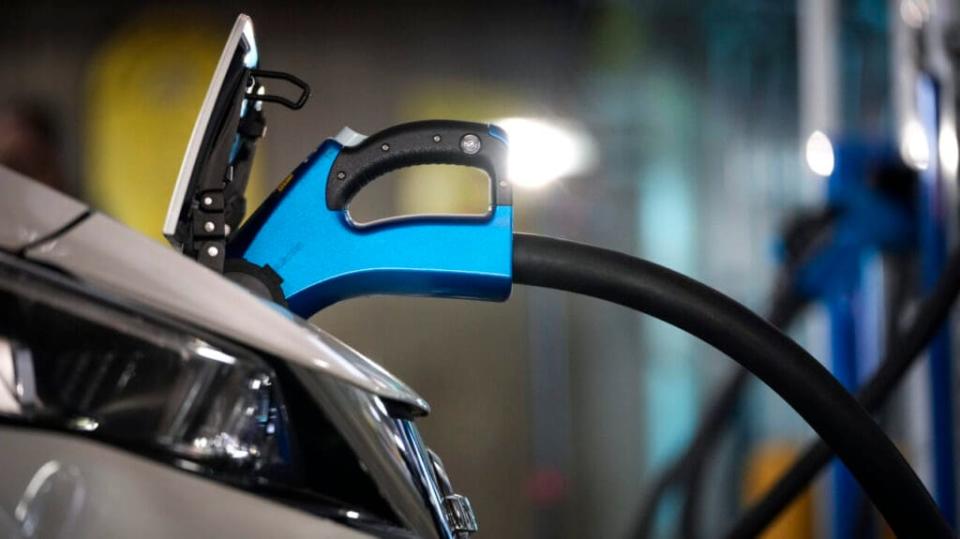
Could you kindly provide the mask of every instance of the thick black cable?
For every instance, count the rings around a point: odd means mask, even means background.
[[[683,496],[678,538],[691,539],[695,537],[701,497],[702,476],[708,467],[702,462],[709,458],[727,425],[732,419],[750,377],[748,372],[739,367],[737,372],[718,393],[718,397],[710,402],[687,450],[666,471],[667,477],[660,477],[654,484],[653,494],[645,499],[631,536],[635,539],[646,539],[652,535],[653,521],[663,496],[674,486]],[[785,224],[782,236],[784,259],[778,272],[767,321],[783,331],[809,301],[796,293],[794,281],[796,270],[812,257],[816,256],[833,235],[835,221],[844,212],[836,207],[829,207],[797,213]]]
[[[885,401],[945,322],[960,291],[960,249],[951,254],[933,291],[924,298],[917,307],[915,319],[893,344],[875,373],[858,393],[859,401],[870,412],[876,411]],[[810,446],[798,460],[764,496],[744,514],[727,535],[728,539],[752,538],[760,534],[794,499],[801,494],[830,460],[833,455],[830,449],[822,442],[818,441]]]
[[[911,257],[901,254],[889,254],[884,256],[884,272],[887,276],[887,282],[884,330],[885,340],[885,350],[891,350],[900,330],[896,323],[904,311],[908,293],[910,288],[907,284]],[[684,501],[681,513],[681,520],[679,537],[690,539],[697,537],[696,528],[700,514],[699,503],[702,497],[703,476],[707,468],[703,463],[709,456],[712,446],[704,448],[704,453],[691,458],[690,469],[683,480]],[[774,301],[767,320],[783,331],[809,302],[793,293],[792,272],[789,264],[779,277]],[[871,505],[862,499],[861,509],[857,522],[861,530],[868,526],[872,515]],[[735,406],[738,400],[734,397],[730,406],[729,415],[718,421],[725,422],[732,419]],[[857,533],[856,537],[864,537],[866,533]],[[741,389],[746,387],[746,381],[743,381]],[[744,376],[748,376],[746,372],[740,369]]]
[[[738,372],[734,376],[732,383],[739,387],[723,388],[726,401],[720,400],[718,407],[708,411],[704,418],[705,421],[714,421],[716,426],[708,427],[704,425],[700,428],[715,431],[711,438],[706,440],[701,451],[690,456],[691,466],[682,485],[685,495],[680,518],[680,537],[687,539],[694,539],[698,536],[697,527],[700,520],[700,503],[703,497],[703,481],[708,469],[708,461],[727,426],[732,421],[748,382],[752,377],[746,369],[737,367]],[[766,320],[777,329],[784,331],[803,310],[809,301],[794,294],[792,287],[788,285],[788,279],[781,278],[775,297]]]
[[[724,431],[739,401],[744,387],[751,377],[749,371],[738,367],[736,371],[721,389],[701,422],[699,427],[683,455],[672,463],[669,468],[660,474],[649,491],[633,529],[629,537],[646,539],[652,536],[655,519],[659,505],[671,488],[683,485],[684,494],[689,494],[685,486],[703,469],[700,468],[705,456],[709,455],[716,442]]]
[[[953,535],[929,494],[901,454],[867,413],[812,356],[788,337],[745,307],[713,289],[661,266],[617,252],[557,239],[515,233],[513,253],[513,279],[516,283],[568,291],[607,300],[648,314],[686,331],[710,344],[744,366],[784,398],[839,455],[895,532],[902,537],[947,538]]]
[[[631,536],[635,539],[646,539],[652,535],[653,521],[662,498],[671,485],[684,496],[677,537],[692,539],[698,536],[697,525],[699,521],[704,475],[707,469],[705,462],[710,456],[726,427],[733,419],[738,403],[750,377],[747,371],[739,368],[708,407],[690,445],[654,484],[653,495],[646,498]],[[798,223],[784,234],[792,247],[778,277],[773,300],[767,320],[783,331],[810,301],[797,295],[793,281],[795,268],[805,259],[818,251],[830,230],[835,212],[815,215],[816,219]],[[909,257],[901,254],[890,254],[884,256],[885,272],[889,274],[885,323],[886,349],[891,349],[893,340],[897,338],[898,328],[896,323],[905,305],[908,289]],[[869,517],[870,504],[865,502],[865,513]]]
[[[725,388],[718,406],[705,415],[704,420],[715,422],[716,427],[703,425],[703,429],[709,428],[715,431],[713,437],[707,440],[701,452],[690,456],[695,463],[683,483],[683,488],[686,494],[683,501],[683,508],[680,513],[680,536],[691,539],[697,536],[696,524],[699,522],[703,477],[707,470],[707,462],[726,428],[733,419],[738,405],[747,386],[747,380],[752,378],[747,370],[737,366],[737,371],[731,384],[736,384],[740,387]],[[783,332],[803,310],[810,301],[793,294],[793,288],[787,285],[790,279],[781,277],[779,284],[766,321]]]
[[[650,488],[629,537],[644,539],[652,536],[655,519],[660,503],[671,488],[687,481],[691,471],[702,461],[702,456],[708,454],[721,433],[725,430],[726,422],[739,400],[741,391],[750,377],[749,371],[739,368],[722,388],[701,423],[685,453],[660,474]]]
[[[703,490],[698,488],[689,488],[693,485],[698,485],[708,467],[708,458],[704,458],[696,461],[690,469],[687,480],[684,483],[683,487],[685,495],[681,510],[678,533],[677,537],[681,539],[696,539],[698,531],[698,524],[699,508],[703,495]],[[712,453],[707,451],[706,455],[707,457]]]
[[[680,487],[685,497],[681,518],[681,524],[698,512],[696,500],[689,500],[700,483],[700,476],[704,469],[703,463],[712,452],[716,444],[732,419],[747,383],[752,378],[748,370],[738,367],[711,400],[691,440],[682,454],[660,473],[648,491],[629,536],[636,539],[646,539],[652,536],[655,518],[664,496],[674,487]],[[766,321],[781,329],[790,324],[806,302],[798,298],[785,286],[779,286],[776,299],[772,303]],[[679,537],[691,537],[690,523],[683,524]]]

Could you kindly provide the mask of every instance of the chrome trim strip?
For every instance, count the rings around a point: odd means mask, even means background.
[[[384,497],[406,526],[419,537],[441,539],[452,539],[441,502],[441,495],[426,452],[415,426],[409,421],[392,417],[385,403],[377,396],[340,383],[328,377],[319,377],[294,367],[293,371],[311,396],[315,399],[370,473]]]

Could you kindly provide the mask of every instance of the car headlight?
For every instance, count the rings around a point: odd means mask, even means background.
[[[15,288],[6,280],[0,287],[0,413],[8,418],[47,427],[95,434],[100,438],[125,446],[163,450],[169,457],[185,457],[192,461],[245,469],[264,469],[287,460],[280,448],[286,443],[282,402],[274,389],[276,374],[265,362],[245,350],[209,340],[105,303],[100,303],[36,282],[22,282]]]
[[[451,536],[459,528],[448,524],[445,493],[439,486],[427,452],[409,417],[395,404],[321,373],[257,353],[232,342],[90,290],[53,273],[0,255],[0,424],[49,429],[92,438],[309,511],[382,536]]]

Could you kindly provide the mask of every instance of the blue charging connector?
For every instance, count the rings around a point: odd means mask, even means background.
[[[353,297],[376,294],[435,296],[503,301],[510,295],[512,281],[513,214],[511,188],[505,177],[507,141],[501,129],[485,124],[436,120],[395,126],[370,137],[354,137],[354,141],[327,140],[286,179],[238,231],[228,246],[228,258],[240,258],[262,278],[263,271],[272,274],[290,310],[305,318],[336,302]],[[455,164],[485,169],[491,180],[491,206],[485,216],[426,216],[406,217],[359,225],[351,220],[347,207],[351,199],[369,182],[397,168],[429,164]]]

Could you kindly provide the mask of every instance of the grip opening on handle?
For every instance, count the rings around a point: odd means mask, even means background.
[[[505,176],[507,148],[505,133],[498,128],[487,124],[447,120],[429,120],[394,126],[369,137],[357,145],[344,147],[332,165],[327,180],[326,203],[329,210],[344,210],[354,196],[367,184],[386,173],[402,168],[419,165],[442,164],[460,165],[483,169],[491,179],[491,201],[494,206],[513,204],[510,185]]]

